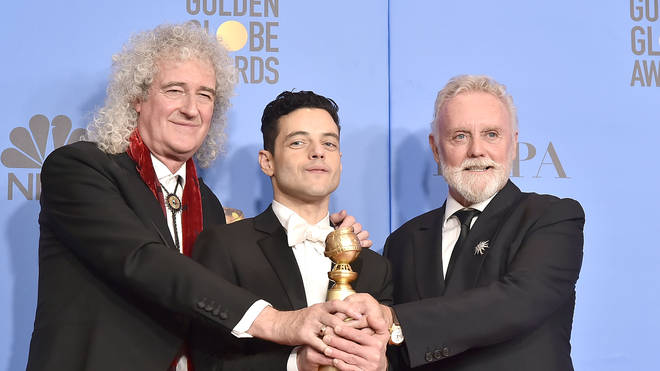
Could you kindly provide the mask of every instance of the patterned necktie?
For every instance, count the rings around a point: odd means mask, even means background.
[[[470,229],[470,225],[473,218],[481,213],[479,210],[469,208],[467,209],[463,209],[456,211],[453,215],[459,219],[461,226],[460,235],[453,248],[449,264],[445,278],[445,281],[448,281],[456,261],[460,253],[461,247],[467,238]]]

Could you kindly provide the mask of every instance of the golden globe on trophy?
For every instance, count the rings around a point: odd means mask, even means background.
[[[324,255],[331,259],[335,264],[334,268],[328,273],[328,277],[335,283],[328,291],[327,296],[327,300],[342,300],[355,292],[349,283],[356,279],[358,274],[351,269],[350,263],[354,261],[359,255],[362,249],[359,240],[353,231],[353,227],[343,227],[337,229],[326,236]],[[320,366],[319,371],[330,371],[337,369],[331,366]]]
[[[350,263],[354,261],[361,252],[361,248],[359,240],[353,231],[353,227],[341,227],[327,235],[325,242],[325,250],[324,255],[330,258],[335,264],[334,268],[328,273],[329,278],[336,283],[328,290],[327,300],[342,300],[355,292],[349,283],[356,279],[358,274],[351,269]]]

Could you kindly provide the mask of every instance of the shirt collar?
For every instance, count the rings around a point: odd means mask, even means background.
[[[299,218],[305,220],[292,210],[277,201],[273,200],[272,203],[272,208],[281,225],[288,231],[289,222],[290,222],[294,215]],[[321,227],[330,226],[329,217],[329,213],[327,213],[326,216],[314,225]]]
[[[185,187],[186,173],[186,169],[185,162],[175,173],[171,173],[168,167],[152,154],[150,154],[153,166],[156,176],[161,183],[164,182],[170,178],[177,176],[177,175],[181,177],[181,188]]]
[[[445,212],[444,217],[443,226],[446,222],[456,211],[466,208],[462,205],[451,196],[451,194],[448,194],[446,202]],[[486,208],[493,198],[497,195],[498,192],[489,198],[483,201],[469,206],[471,208],[478,210],[481,212]]]

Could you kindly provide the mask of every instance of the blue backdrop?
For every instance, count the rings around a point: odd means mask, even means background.
[[[75,137],[103,101],[112,57],[132,33],[166,22],[196,21],[213,33],[228,20],[243,25],[231,32],[246,31],[246,43],[233,52],[241,78],[230,114],[227,153],[202,175],[226,206],[242,209],[249,217],[261,211],[272,198],[269,181],[257,168],[257,152],[261,145],[259,121],[264,105],[283,89],[313,90],[338,101],[342,123],[343,178],[331,201],[332,210],[346,208],[370,230],[376,250],[380,250],[389,232],[414,216],[443,204],[447,187],[435,168],[427,141],[435,94],[451,76],[463,73],[487,73],[508,86],[519,109],[520,131],[519,156],[511,178],[521,189],[578,199],[586,210],[585,257],[578,288],[573,337],[573,358],[577,370],[657,370],[659,285],[656,279],[660,251],[652,233],[660,227],[653,213],[660,205],[655,193],[660,184],[656,165],[650,165],[656,144],[657,106],[660,95],[660,31],[658,0],[525,2],[476,0],[463,2],[378,0],[318,2],[299,0],[196,0],[87,2],[70,0],[63,2],[41,1],[6,3],[0,38],[5,51],[1,62],[4,73],[0,95],[5,114],[0,128],[1,180],[0,295],[6,298],[0,306],[0,369],[24,370],[36,306],[39,174],[41,163],[50,151]]]

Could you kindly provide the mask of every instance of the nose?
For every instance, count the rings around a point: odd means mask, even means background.
[[[197,105],[197,103],[193,94],[186,94],[182,99],[180,110],[183,114],[190,118],[196,116],[198,112]]]
[[[322,159],[324,158],[325,150],[322,144],[317,142],[312,142],[312,143],[309,148],[309,150],[310,158],[315,159]]]
[[[469,145],[468,152],[468,156],[471,157],[481,157],[485,155],[485,146],[480,137],[472,137],[472,138]]]

